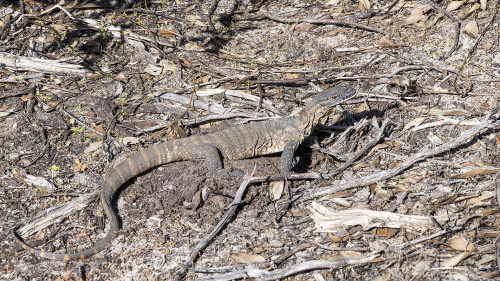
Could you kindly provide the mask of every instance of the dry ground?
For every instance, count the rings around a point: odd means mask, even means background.
[[[94,244],[108,229],[96,196],[74,213],[41,230],[32,225],[33,218],[49,208],[66,204],[98,189],[106,170],[134,150],[162,141],[194,134],[204,134],[244,122],[294,114],[317,89],[340,86],[356,87],[359,96],[342,107],[345,114],[330,118],[330,125],[318,129],[296,153],[295,173],[330,171],[364,149],[368,149],[337,175],[328,179],[288,180],[284,192],[278,183],[251,184],[232,220],[201,254],[187,274],[186,280],[224,279],[221,275],[254,268],[253,273],[273,280],[286,277],[284,270],[314,264],[286,280],[472,280],[499,279],[496,241],[499,236],[499,208],[495,193],[495,177],[500,171],[500,139],[498,111],[485,119],[500,103],[500,61],[498,1],[377,1],[373,0],[291,1],[170,1],[84,2],[62,1],[52,10],[55,1],[0,1],[0,280],[172,280],[174,271],[186,260],[194,246],[211,231],[230,205],[241,180],[212,178],[200,160],[172,163],[138,176],[122,189],[115,203],[123,223],[119,234],[104,251],[86,260],[70,262],[44,260],[21,249],[8,233],[16,224],[26,225],[33,232],[22,237],[35,248],[61,253],[84,249]],[[278,174],[279,154],[253,159],[224,162],[227,167],[250,172],[256,164],[256,175]],[[385,119],[388,123],[379,141],[371,144]],[[425,155],[412,162],[419,151]],[[285,204],[302,193],[301,199]],[[333,212],[326,219],[321,212]]]

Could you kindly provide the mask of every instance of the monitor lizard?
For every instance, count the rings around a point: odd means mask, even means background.
[[[54,260],[78,260],[87,258],[100,252],[113,240],[119,227],[118,215],[112,206],[112,201],[116,191],[125,183],[143,172],[160,165],[177,161],[196,159],[205,159],[205,163],[209,171],[217,176],[235,176],[223,169],[222,158],[229,159],[243,159],[275,153],[282,152],[280,160],[280,169],[282,173],[289,173],[291,169],[294,153],[303,140],[312,133],[313,129],[319,124],[324,124],[337,105],[353,97],[356,91],[352,88],[333,87],[319,93],[312,98],[299,115],[240,125],[207,135],[197,135],[156,144],[140,150],[117,165],[106,174],[100,194],[101,203],[105,213],[110,222],[110,228],[106,236],[92,247],[84,250],[70,253],[55,253],[45,252],[34,248],[25,243],[16,232],[17,228],[12,231],[15,240],[25,250],[35,255]]]

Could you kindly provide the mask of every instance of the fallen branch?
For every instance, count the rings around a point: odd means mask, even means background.
[[[17,228],[17,233],[21,236],[27,237],[36,233],[42,229],[51,225],[55,223],[59,223],[68,216],[84,208],[91,202],[97,198],[100,191],[99,189],[85,195],[79,197],[67,203],[62,205],[49,208],[42,212],[36,216],[30,219],[28,223],[18,229]]]
[[[362,24],[347,21],[343,21],[326,19],[300,19],[286,18],[280,17],[273,15],[266,11],[261,11],[261,14],[265,17],[278,22],[290,24],[299,23],[306,23],[326,25],[333,25],[353,27],[366,30],[383,34],[386,34],[386,32],[380,29]]]
[[[399,214],[383,211],[377,211],[365,209],[333,210],[313,201],[309,208],[311,212],[311,217],[315,223],[316,231],[321,232],[338,232],[336,231],[348,227],[360,225],[363,230],[366,231],[376,227],[403,228],[407,231],[419,231],[426,230],[434,225],[432,218],[425,216]]]
[[[298,273],[315,270],[319,270],[324,269],[329,270],[333,270],[345,267],[351,265],[362,265],[370,262],[379,256],[378,252],[373,252],[366,255],[361,255],[356,257],[342,258],[335,260],[313,260],[300,263],[281,269],[269,271],[258,269],[249,268],[242,270],[229,273],[214,278],[204,279],[206,281],[226,281],[238,279],[256,278],[260,278],[260,280],[280,280]]]
[[[62,75],[88,76],[94,72],[87,69],[82,65],[67,63],[61,61],[55,60],[50,60],[38,58],[18,56],[9,54],[4,52],[0,52],[0,65],[8,69],[15,71],[30,71],[50,73],[54,73]]]
[[[443,120],[423,124],[419,126],[417,126],[411,129],[411,132],[415,132],[420,130],[427,129],[433,127],[443,126],[447,125],[451,125],[472,126],[476,126],[480,124],[480,122],[478,121],[471,121],[465,120],[465,121],[448,118],[444,116],[439,116],[440,120],[441,118]]]
[[[499,106],[488,113],[482,122],[478,125],[470,129],[460,136],[451,141],[452,142],[445,143],[434,148],[424,147],[419,151],[393,169],[379,171],[357,179],[352,180],[342,184],[328,186],[321,188],[302,194],[297,195],[292,198],[292,201],[298,200],[298,202],[302,202],[328,194],[363,186],[369,185],[391,178],[407,169],[414,164],[427,158],[435,156],[451,150],[469,142],[476,136],[488,128],[500,127],[500,122],[492,123],[489,122],[489,118],[500,109]]]
[[[174,274],[177,280],[178,279],[185,275],[188,268],[195,260],[198,256],[201,251],[208,246],[215,236],[219,234],[221,230],[225,227],[234,214],[237,208],[241,203],[244,194],[246,190],[249,185],[254,173],[256,169],[256,164],[253,170],[250,175],[245,175],[242,182],[235,195],[233,201],[228,209],[225,214],[209,235],[199,242],[196,246],[192,251],[188,259],[178,268]]]

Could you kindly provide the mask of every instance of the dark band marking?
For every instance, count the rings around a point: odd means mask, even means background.
[[[157,165],[161,164],[162,162],[162,154],[160,150],[159,151],[159,146],[157,145],[153,145],[153,149],[157,156]]]

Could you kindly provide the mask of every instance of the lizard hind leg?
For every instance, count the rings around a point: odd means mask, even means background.
[[[245,174],[241,171],[228,171],[223,168],[222,155],[217,147],[210,144],[203,143],[198,145],[198,149],[192,152],[194,157],[199,158],[204,158],[206,167],[208,168],[209,172],[219,177],[241,177]]]

